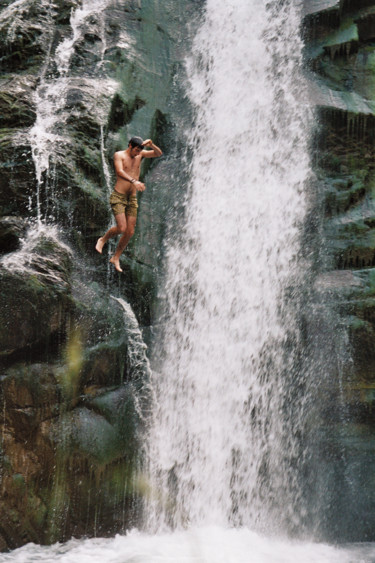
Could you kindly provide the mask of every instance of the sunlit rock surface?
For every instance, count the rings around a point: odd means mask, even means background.
[[[3,216],[0,220],[0,407],[0,549],[14,548],[28,542],[47,543],[82,536],[113,535],[139,523],[145,486],[135,480],[135,469],[141,470],[142,458],[141,436],[150,400],[148,388],[149,369],[143,335],[151,332],[166,219],[176,213],[169,196],[184,185],[175,185],[171,163],[181,146],[175,136],[175,124],[188,110],[178,87],[186,45],[183,40],[185,22],[198,12],[194,1],[153,3],[124,0],[95,2],[48,0],[4,0],[0,2],[0,203]],[[145,164],[142,177],[148,189],[139,197],[139,219],[136,235],[123,258],[124,277],[108,268],[108,249],[101,256],[94,251],[94,242],[110,225],[109,195],[114,183],[112,156],[115,150],[126,148],[131,135],[150,137],[165,151],[163,159]]]

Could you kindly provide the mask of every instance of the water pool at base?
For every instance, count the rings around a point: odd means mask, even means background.
[[[0,555],[0,562],[26,563],[35,561],[71,563],[373,563],[375,559],[375,544],[355,544],[343,546],[335,546],[310,542],[291,541],[277,538],[267,538],[247,529],[225,529],[218,527],[208,527],[178,532],[154,535],[146,535],[135,530],[124,536],[118,535],[114,538],[106,539],[101,538],[82,540],[72,540],[66,543],[45,547],[29,544],[10,553]]]

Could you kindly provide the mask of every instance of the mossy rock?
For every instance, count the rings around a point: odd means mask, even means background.
[[[374,76],[375,54],[375,47],[371,44],[365,44],[359,46],[357,51],[344,58],[333,60],[328,56],[316,58],[316,53],[310,55],[315,58],[313,62],[314,70],[319,73],[324,81],[332,90],[348,91],[355,91],[365,99],[369,100],[373,99],[373,95],[375,80]]]
[[[120,263],[127,280],[127,284],[123,287],[124,296],[131,305],[137,318],[142,326],[150,326],[154,317],[154,310],[156,294],[156,269],[149,266],[138,261],[135,255],[132,246],[128,251],[122,255]]]
[[[128,383],[118,388],[99,395],[88,400],[86,404],[93,410],[101,414],[111,424],[115,427],[120,436],[122,436],[123,443],[127,445],[127,450],[131,451],[135,454],[137,450],[136,446],[144,423],[144,418],[145,412],[140,410],[148,398],[148,390],[147,381],[140,382]]]
[[[353,121],[358,120],[358,115],[364,115],[373,116],[375,112],[375,101],[366,99],[361,96],[356,92],[344,91],[328,87],[321,79],[319,83],[312,86],[314,94],[314,99],[318,107],[333,111],[344,112],[340,119],[347,121],[346,123],[351,120]]]
[[[73,329],[80,342],[81,356],[81,362],[79,370],[79,393],[88,393],[91,387],[99,388],[118,385],[146,375],[142,370],[143,364],[141,359],[137,370],[128,359],[129,355],[133,356],[135,352],[131,347],[135,344],[131,341],[133,328],[133,320],[127,318],[122,307],[97,284],[84,283],[75,279],[73,287],[73,293],[75,301],[75,311],[71,321]]]
[[[360,208],[354,210],[351,216],[347,213],[345,220],[342,215],[328,221],[326,226],[327,236],[327,247],[332,257],[337,268],[346,270],[349,269],[361,269],[375,266],[375,230],[372,226],[372,217],[363,217]]]
[[[9,499],[12,499],[13,506],[11,507],[6,503],[0,502],[0,508],[2,516],[0,527],[0,534],[5,545],[0,544],[0,548],[3,552],[6,549],[14,549],[25,543],[25,541],[38,543],[43,529],[46,523],[47,508],[39,498],[27,489],[24,494],[20,494],[9,486]]]
[[[366,195],[366,186],[363,181],[359,180],[353,183],[353,181],[337,180],[331,183],[325,193],[325,212],[328,217],[344,214],[354,207],[364,199]]]
[[[33,100],[32,93],[36,86],[36,78],[33,76],[28,76],[24,77],[16,77],[11,80],[4,80],[0,82],[0,128],[18,127],[18,128],[31,126],[35,122],[36,116],[36,109]]]
[[[8,355],[15,351],[47,341],[53,333],[60,330],[65,326],[66,316],[72,307],[72,301],[70,295],[70,280],[71,258],[69,251],[55,240],[48,237],[34,232],[28,236],[21,250],[9,255],[6,268],[3,264],[0,270],[1,287],[0,294],[0,355]]]
[[[114,385],[121,383],[128,377],[126,373],[126,359],[127,345],[126,338],[123,334],[123,338],[116,341],[101,343],[96,346],[86,350],[80,377],[82,386],[89,387],[93,385],[99,385],[103,386]]]
[[[3,399],[7,403],[6,419],[11,427],[15,429],[19,437],[27,437],[43,420],[52,419],[59,413],[59,405],[61,397],[61,392],[57,384],[56,371],[54,366],[46,364],[33,364],[29,365],[20,363],[5,369],[0,391]]]
[[[65,108],[68,113],[68,118],[67,122],[70,130],[77,132],[82,133],[87,137],[86,142],[94,138],[100,141],[100,134],[101,128],[105,128],[110,114],[112,101],[115,96],[119,86],[117,81],[103,77],[98,84],[98,79],[85,76],[77,78],[73,77],[69,79],[69,86],[67,90]]]
[[[340,0],[313,0],[302,4],[302,28],[303,36],[308,46],[319,41],[326,36],[328,32],[339,27],[340,21]]]
[[[327,55],[332,60],[338,60],[346,59],[353,53],[357,52],[359,47],[359,37],[357,25],[353,18],[348,16],[337,20],[337,11],[335,9],[317,14],[312,14],[305,19],[305,35],[308,40],[306,51],[308,58],[313,61],[314,70],[319,70],[320,60]]]
[[[375,39],[375,9],[373,5],[372,7],[359,13],[359,15],[355,21],[357,25],[358,29],[359,40],[365,42]]]
[[[99,151],[95,149],[90,154],[90,149],[80,149],[72,156],[71,151],[67,151],[63,158],[59,159],[54,169],[55,179],[59,192],[58,198],[54,199],[47,198],[42,202],[41,209],[42,217],[49,211],[49,215],[66,224],[70,224],[70,228],[85,238],[90,236],[108,222],[110,211],[108,201],[109,197],[107,191],[104,178],[102,178],[101,159]],[[84,158],[79,157],[83,152]],[[79,161],[79,165],[75,162]]]
[[[370,318],[373,322],[366,321],[357,317],[347,317],[348,321],[349,337],[352,357],[354,364],[354,372],[353,376],[354,382],[358,385],[361,381],[372,382],[375,386],[375,301],[373,299],[371,315],[370,317],[368,307],[364,314]]]
[[[54,424],[53,435],[56,442],[63,450],[63,454],[66,458],[71,457],[76,454],[83,458],[87,458],[90,466],[92,464],[98,466],[103,467],[110,464],[114,461],[123,457],[127,451],[126,447],[115,426],[111,424],[101,415],[83,407],[80,407],[60,417],[59,421]]]
[[[74,319],[75,327],[79,329],[85,349],[90,350],[105,345],[109,342],[116,344],[123,341],[127,326],[125,325],[123,312],[121,309],[111,297],[105,287],[96,282],[93,282],[89,275],[85,281],[85,272],[78,264],[73,276],[73,286],[72,290],[75,303],[75,312]]]
[[[72,11],[80,7],[80,3],[79,0],[55,0],[55,4],[57,7],[57,11],[54,15],[56,23],[60,25],[66,25],[70,23],[70,19]]]
[[[119,91],[113,98],[107,126],[109,130],[117,132],[116,131],[130,122],[135,112],[142,108],[146,103],[140,98],[136,97],[130,100],[126,99],[123,92]]]

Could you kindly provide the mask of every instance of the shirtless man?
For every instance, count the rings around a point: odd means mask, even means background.
[[[120,257],[134,233],[136,223],[138,206],[136,192],[145,190],[146,186],[139,180],[141,162],[143,158],[152,158],[162,156],[162,151],[148,138],[145,142],[139,137],[132,137],[126,150],[116,152],[114,156],[114,163],[117,179],[114,190],[110,197],[110,202],[116,222],[116,226],[109,229],[105,235],[99,238],[96,244],[96,250],[101,254],[104,245],[111,238],[119,234],[122,234],[114,255],[109,261],[115,266],[117,271],[122,272],[120,265]],[[144,150],[145,147],[151,150]]]

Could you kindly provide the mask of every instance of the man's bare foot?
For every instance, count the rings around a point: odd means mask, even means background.
[[[102,252],[103,247],[105,243],[104,244],[103,239],[104,238],[100,237],[97,242],[95,247],[97,251],[101,254]]]
[[[113,264],[118,272],[123,272],[123,271],[120,266],[119,259],[117,259],[114,257],[113,257],[108,261]]]

